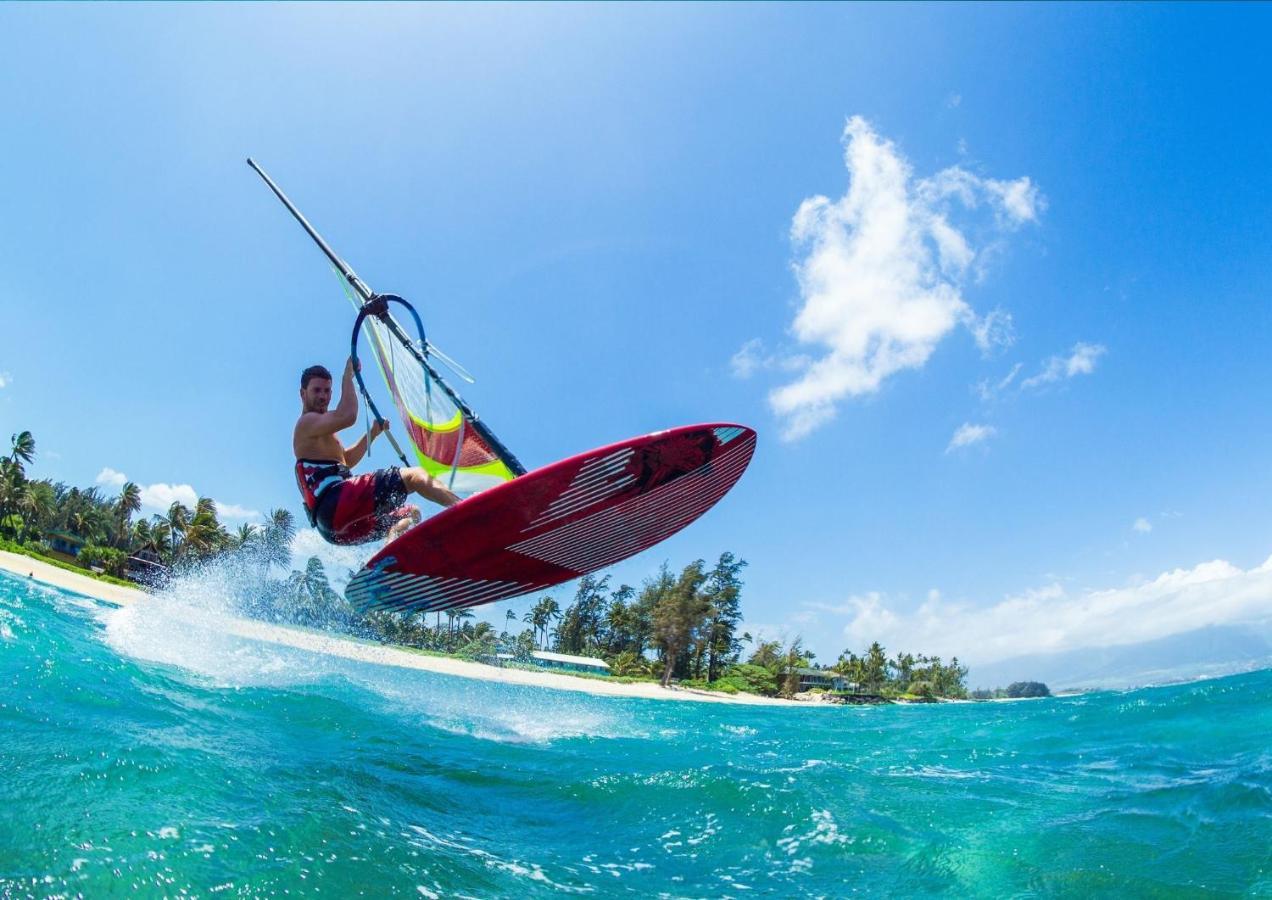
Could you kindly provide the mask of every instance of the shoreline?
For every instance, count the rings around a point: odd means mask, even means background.
[[[730,695],[691,689],[665,688],[653,683],[621,683],[579,678],[564,673],[502,668],[455,658],[424,655],[390,645],[367,643],[351,638],[251,620],[226,617],[227,631],[237,637],[373,664],[413,669],[466,678],[604,696],[662,700],[772,706],[822,706],[804,702],[744,694]],[[0,551],[0,569],[21,578],[29,577],[39,582],[117,606],[125,606],[159,599],[138,588],[125,588],[66,570],[23,555]]]

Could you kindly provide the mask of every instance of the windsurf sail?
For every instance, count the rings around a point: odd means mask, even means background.
[[[433,366],[420,364],[419,357],[431,358],[433,347],[424,337],[404,348],[399,337],[403,332],[399,325],[396,329],[382,317],[372,314],[362,320],[361,329],[367,336],[383,378],[392,396],[415,457],[414,463],[445,482],[455,494],[468,496],[525,473],[516,472],[473,424],[474,416],[466,415],[460,398],[440,381]],[[362,310],[363,305],[347,286],[346,292],[356,308]],[[355,354],[358,335],[354,332]]]
[[[353,333],[351,355],[357,360],[360,333],[365,332],[374,356],[397,409],[414,459],[409,459],[390,431],[385,432],[405,464],[419,466],[445,482],[459,496],[467,496],[526,473],[524,468],[441,375],[433,361],[440,361],[466,380],[472,381],[464,370],[427,341],[419,315],[411,304],[397,295],[376,295],[332,249],[272,180],[250,157],[247,161],[322,250],[341,279],[343,289],[358,313]],[[392,314],[391,304],[408,311],[419,339],[413,339]],[[378,419],[379,413],[359,371],[357,380],[368,407]]]

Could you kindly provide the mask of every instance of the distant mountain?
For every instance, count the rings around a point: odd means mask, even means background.
[[[982,666],[973,666],[966,682],[970,688],[1004,687],[1013,682],[1028,680],[1045,682],[1052,691],[1066,689],[1123,688],[1218,676],[1272,667],[1272,626],[1271,622],[1255,626],[1213,626],[1138,644],[1082,649],[1018,657]]]

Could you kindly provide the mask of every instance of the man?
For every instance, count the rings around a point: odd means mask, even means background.
[[[332,393],[332,378],[325,366],[311,366],[302,372],[300,394],[303,409],[294,429],[293,443],[298,483],[310,522],[332,544],[358,544],[386,538],[394,539],[420,520],[420,511],[403,503],[410,492],[447,507],[459,502],[459,498],[422,468],[389,468],[353,477],[349,471],[365,456],[370,442],[390,426],[387,421],[379,420],[351,446],[345,449],[336,433],[357,423],[358,401],[354,386],[354,361],[350,358],[343,373],[340,399],[334,410],[328,411]]]

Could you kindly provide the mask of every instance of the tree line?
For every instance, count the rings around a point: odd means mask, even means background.
[[[0,536],[34,552],[49,552],[49,536],[63,531],[86,542],[76,556],[84,567],[96,565],[117,578],[127,575],[127,557],[142,554],[165,567],[208,560],[222,553],[250,547],[258,549],[285,565],[290,556],[291,514],[285,510],[271,510],[264,525],[245,524],[232,531],[220,522],[214,500],[200,496],[193,507],[174,501],[165,512],[141,517],[141,489],[135,482],[125,482],[116,496],[105,495],[98,487],[81,488],[45,479],[29,479],[26,468],[35,458],[35,440],[28,430],[12,436],[10,453],[0,458]]]

